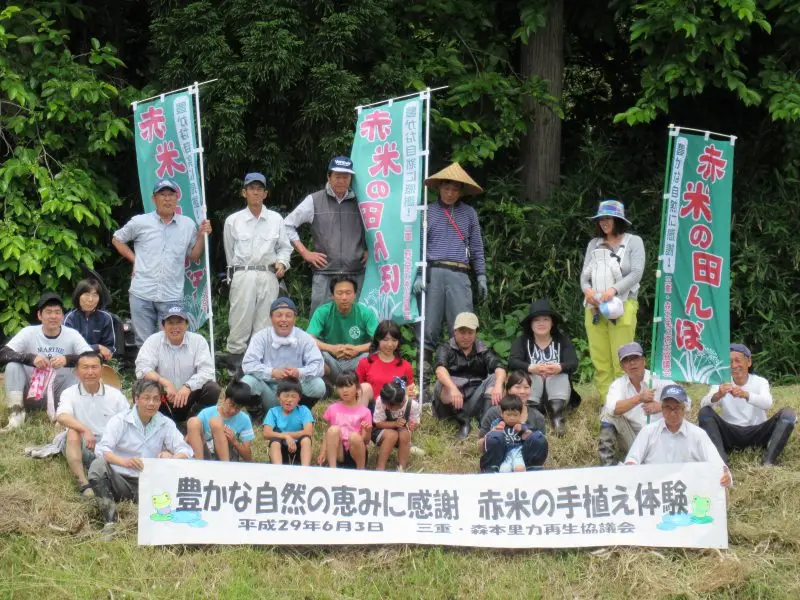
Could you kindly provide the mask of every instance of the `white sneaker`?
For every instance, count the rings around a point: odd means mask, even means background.
[[[419,447],[412,445],[410,448],[410,455],[419,457],[426,456],[426,454],[425,450]]]
[[[404,472],[404,469],[402,465],[398,465],[396,469],[397,472]]]
[[[117,525],[116,523],[105,523],[101,532],[101,539],[106,542],[111,541],[115,536],[118,532]]]

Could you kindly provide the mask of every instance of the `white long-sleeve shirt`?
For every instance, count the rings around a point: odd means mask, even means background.
[[[661,420],[646,426],[639,432],[626,457],[625,464],[650,464],[696,462],[709,462],[719,465],[721,473],[724,469],[725,465],[716,448],[706,432],[696,425],[684,420],[677,432],[673,433],[668,429],[665,421]]]
[[[191,332],[185,332],[182,344],[174,347],[162,330],[148,337],[140,349],[135,362],[135,370],[137,379],[141,378],[150,371],[154,371],[171,382],[177,389],[185,384],[193,391],[201,388],[206,382],[214,380],[216,375],[214,366],[207,341],[201,335]]]
[[[612,382],[608,392],[604,409],[604,414],[611,416],[622,416],[632,422],[637,423],[641,428],[647,424],[647,415],[644,411],[643,404],[638,404],[621,415],[615,415],[615,410],[617,403],[637,395],[641,390],[636,389],[626,374]],[[651,371],[645,370],[642,383],[642,387],[646,386],[654,389],[654,401],[660,402],[662,393],[665,387],[674,384],[672,380],[655,378]],[[650,415],[650,423],[662,419],[662,414],[658,412]],[[691,399],[686,407],[691,409]]]
[[[721,415],[724,421],[733,425],[742,426],[758,425],[767,420],[767,410],[773,405],[773,399],[768,381],[764,378],[753,374],[749,374],[746,383],[740,387],[749,393],[749,399],[739,398],[727,393],[718,402],[712,402],[712,396],[719,391],[719,385],[712,386],[707,394],[701,401],[701,407],[721,405]]]
[[[258,217],[254,216],[250,209],[246,208],[230,215],[226,218],[224,226],[224,246],[228,266],[267,266],[279,262],[289,269],[292,246],[285,230],[283,218],[276,212],[263,207]]]
[[[250,341],[242,361],[242,369],[245,374],[253,375],[265,381],[273,381],[272,370],[276,368],[294,368],[298,369],[301,379],[305,380],[315,377],[322,377],[324,373],[324,360],[315,339],[306,332],[296,327],[286,337],[278,336],[273,327],[269,326],[254,334]]]
[[[143,424],[138,414],[138,409],[135,405],[128,410],[115,415],[109,420],[102,438],[95,447],[95,455],[102,456],[106,451],[122,458],[156,458],[165,449],[173,454],[183,453],[189,457],[193,456],[192,448],[187,444],[174,422],[160,413],[156,413],[147,425]],[[116,465],[110,465],[114,470],[129,477],[139,477],[140,471]]]

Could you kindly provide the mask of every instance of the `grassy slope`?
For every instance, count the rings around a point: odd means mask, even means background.
[[[614,548],[600,554],[583,551],[490,551],[417,547],[284,549],[265,547],[214,547],[138,548],[135,543],[135,513],[132,505],[122,505],[123,534],[110,543],[100,543],[95,509],[78,499],[63,459],[36,461],[22,457],[23,446],[47,441],[53,429],[40,414],[20,431],[0,439],[0,598],[153,598],[221,597],[230,600],[238,598],[428,598],[507,597],[512,594],[528,598],[800,598],[800,523],[795,494],[800,487],[800,444],[796,433],[786,450],[782,468],[759,468],[760,455],[750,452],[736,455],[732,462],[737,486],[729,495],[730,549],[726,552]],[[429,452],[423,459],[412,458],[411,468],[428,471],[469,472],[476,470],[478,457],[474,435],[464,444],[454,444],[449,426],[435,422],[426,411],[415,442]],[[598,400],[587,401],[571,419],[565,439],[551,439],[551,468],[594,464]],[[774,390],[777,405],[800,407],[800,385]],[[265,445],[260,440],[256,446],[257,460],[265,460]],[[699,385],[691,390],[693,398],[700,398],[703,390]]]

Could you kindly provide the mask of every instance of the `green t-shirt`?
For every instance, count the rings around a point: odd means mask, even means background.
[[[343,344],[360,345],[371,341],[378,324],[377,315],[367,306],[358,302],[353,304],[348,315],[342,315],[332,300],[316,308],[306,332],[327,344]]]

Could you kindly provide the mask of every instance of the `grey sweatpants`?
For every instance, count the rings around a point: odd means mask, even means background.
[[[138,501],[138,478],[123,475],[119,473],[102,457],[96,457],[92,462],[88,471],[88,480],[96,496],[98,506],[102,514],[105,523],[112,523],[117,521],[116,501],[129,500]]]
[[[428,271],[429,275],[426,290],[424,345],[426,349],[433,350],[437,347],[440,337],[443,317],[445,318],[448,338],[451,336],[455,319],[458,314],[473,311],[473,299],[469,273],[442,268],[432,267]]]

